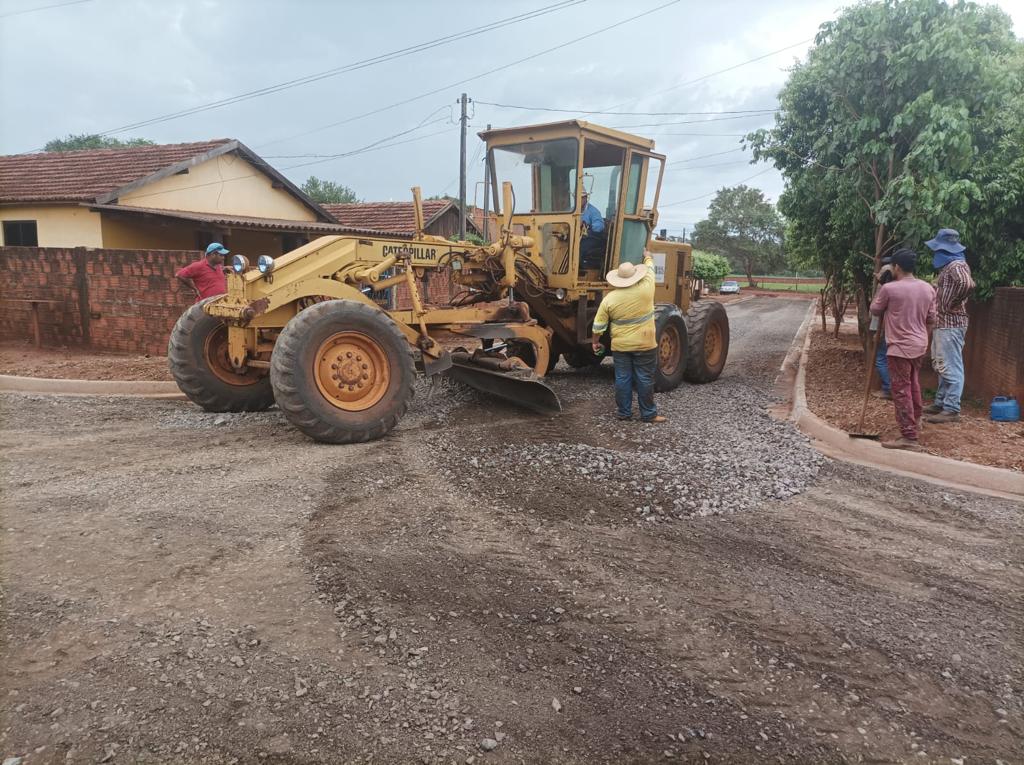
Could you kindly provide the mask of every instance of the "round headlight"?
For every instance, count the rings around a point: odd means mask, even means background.
[[[566,291],[561,288],[555,289],[555,295],[556,299],[560,300],[564,299],[566,295]]]
[[[249,269],[249,261],[244,255],[237,254],[232,257],[231,266],[233,271],[240,274]]]
[[[265,255],[260,255],[257,261],[257,267],[260,272],[264,274],[270,273],[274,267],[274,260],[271,256]]]

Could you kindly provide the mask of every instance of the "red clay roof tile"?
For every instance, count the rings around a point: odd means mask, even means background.
[[[232,139],[218,139],[202,142],[135,147],[128,149],[103,149],[66,152],[44,152],[29,154],[0,156],[0,202],[71,201],[88,201],[176,163],[189,159],[228,143]]]
[[[415,221],[413,203],[409,202],[369,202],[338,204],[321,204],[323,208],[342,224],[347,226],[412,235],[415,228]],[[450,204],[450,200],[423,200],[423,207],[425,222],[430,220]]]

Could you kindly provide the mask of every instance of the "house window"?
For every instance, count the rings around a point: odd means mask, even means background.
[[[282,235],[282,253],[286,253],[298,248],[308,243],[309,239],[308,237],[302,234],[294,233],[287,233]]]
[[[6,246],[19,246],[38,247],[37,224],[36,220],[13,220],[3,222],[3,244]]]
[[[204,251],[212,242],[218,242],[226,247],[230,248],[228,242],[229,236],[226,234],[219,234],[207,231],[197,230],[195,233],[196,250]]]

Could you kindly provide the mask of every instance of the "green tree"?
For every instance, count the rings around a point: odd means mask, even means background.
[[[316,203],[331,203],[335,204],[359,202],[357,195],[352,189],[344,185],[328,180],[323,180],[311,175],[301,186],[302,191]]]
[[[704,282],[706,286],[712,289],[716,288],[731,272],[731,266],[728,260],[723,256],[708,252],[693,251],[693,270],[695,278]]]
[[[784,264],[782,219],[772,204],[765,199],[762,191],[742,185],[718,190],[709,207],[708,218],[695,224],[692,239],[694,247],[723,255],[738,269],[746,273],[749,285],[754,286],[753,274],[768,272]]]
[[[64,138],[52,139],[45,144],[44,151],[49,152],[60,152],[93,149],[131,148],[141,146],[155,145],[152,140],[141,138],[134,138],[123,140],[108,136],[103,136],[96,134],[69,134]]]
[[[916,247],[943,225],[961,230],[983,296],[999,281],[1006,283],[1024,277],[1024,247],[1020,231],[1024,221],[1021,125],[1024,115],[1022,43],[1014,37],[1009,17],[999,9],[966,2],[948,4],[942,0],[879,0],[855,5],[821,27],[806,61],[795,67],[783,89],[775,127],[747,136],[756,158],[772,160],[787,182],[778,207],[788,222],[787,247],[804,260],[816,260],[828,279],[851,281],[856,290],[863,337],[867,338],[867,307],[880,258],[903,243]]]

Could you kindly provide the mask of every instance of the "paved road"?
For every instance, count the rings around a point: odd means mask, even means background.
[[[658,397],[672,423],[662,431],[610,419],[610,371],[560,371],[552,378],[567,404],[566,416],[550,421],[491,406],[461,391],[423,395],[393,438],[344,449],[310,444],[276,414],[210,416],[182,403],[2,396],[4,659],[0,751],[34,762],[115,762],[562,761],[678,760],[683,761],[1022,761],[1022,508],[851,467],[819,462],[800,436],[764,416],[776,372],[807,302],[761,299],[730,308],[734,351],[720,382]]]

